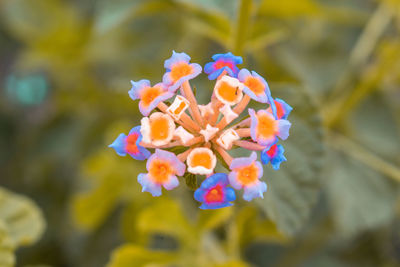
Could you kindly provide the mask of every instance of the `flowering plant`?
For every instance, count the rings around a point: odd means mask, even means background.
[[[187,173],[206,176],[194,194],[194,198],[201,203],[200,209],[214,209],[230,206],[236,198],[234,189],[244,191],[243,198],[247,201],[263,196],[267,189],[266,183],[260,180],[263,175],[262,164],[271,163],[273,169],[278,170],[281,162],[285,161],[283,145],[277,143],[279,139],[284,140],[288,137],[291,124],[287,119],[292,108],[281,99],[273,99],[267,81],[254,71],[240,70],[236,65],[242,63],[242,58],[229,53],[212,56],[213,61],[206,64],[204,70],[210,80],[216,80],[210,103],[199,106],[189,83],[190,80],[201,74],[202,68],[199,64],[191,63],[188,54],[174,52],[171,57],[164,62],[166,72],[163,77],[163,82],[152,86],[148,80],[133,81],[129,96],[134,100],[139,100],[139,109],[143,116],[140,126],[136,126],[126,135],[122,133],[110,146],[121,156],[128,154],[137,160],[147,160],[147,173],[140,173],[137,180],[142,186],[142,192],[146,191],[155,196],[161,196],[163,186],[167,191],[179,186],[178,176],[183,176]],[[235,121],[245,110],[251,100],[267,104],[266,108],[256,111],[249,107],[247,116],[239,122]],[[252,151],[250,157],[232,158],[228,151],[237,147]],[[230,173],[214,173],[217,161],[217,155],[229,169]],[[175,154],[173,147],[184,147],[183,152]],[[257,160],[256,151],[261,151],[261,162]],[[166,100],[175,96],[173,103],[168,105]],[[154,150],[153,154],[148,150]]]

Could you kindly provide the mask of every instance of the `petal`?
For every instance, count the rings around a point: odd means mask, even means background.
[[[125,156],[126,154],[126,149],[125,151],[126,143],[126,138],[127,136],[125,134],[121,133],[115,140],[113,143],[108,146],[112,148],[116,151],[117,154],[121,156]]]
[[[237,178],[237,172],[235,171],[231,171],[228,176],[230,185],[235,189],[239,190],[243,188],[243,186]]]
[[[140,99],[141,90],[144,88],[149,87],[151,86],[149,80],[144,80],[144,79],[137,82],[135,82],[131,80],[132,87],[128,93],[132,100]]]
[[[215,135],[219,130],[219,128],[215,127],[213,127],[209,124],[207,124],[206,129],[204,129],[200,130],[200,134],[202,134],[203,135],[206,142],[207,142],[215,136]]]
[[[289,134],[289,130],[291,126],[291,123],[289,121],[285,120],[278,120],[278,131],[277,136],[283,140],[286,140],[288,138]]]
[[[216,157],[212,151],[208,148],[202,147],[198,147],[200,148],[194,148],[189,154],[186,161],[188,166],[188,171],[194,174],[206,175],[210,175],[213,172],[216,165]],[[209,179],[208,177],[207,180]]]
[[[244,190],[243,199],[247,201],[251,201],[253,198],[257,198],[258,197],[263,198],[263,193],[266,192],[267,188],[267,186],[265,182],[258,181],[257,183],[252,186],[245,187]]]
[[[161,186],[152,182],[152,180],[150,179],[148,174],[144,174],[142,173],[138,175],[138,181],[142,186],[142,192],[148,192],[152,194],[152,196],[159,196],[162,194],[161,190]]]
[[[164,188],[168,190],[171,190],[175,188],[179,185],[179,181],[175,175],[171,175],[168,181],[163,184]]]
[[[230,165],[230,169],[233,170],[238,168],[242,168],[246,166],[248,166],[252,164],[256,161],[257,157],[257,156],[256,152],[253,151],[249,157],[242,157],[233,159]]]
[[[171,70],[172,66],[177,63],[182,62],[187,62],[187,64],[190,60],[191,59],[190,56],[185,53],[178,53],[174,51],[173,50],[172,55],[169,59],[165,60],[164,65],[164,66],[167,70]]]

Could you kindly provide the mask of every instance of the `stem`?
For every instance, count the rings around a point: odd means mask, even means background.
[[[371,153],[361,146],[353,142],[340,134],[336,134],[330,133],[330,137],[329,140],[331,140],[330,146],[345,153],[354,158],[376,170],[397,181],[400,182],[400,169],[396,166],[390,163],[388,163],[384,160]]]
[[[187,150],[186,151],[181,153],[177,155],[178,159],[182,162],[185,162],[186,159],[189,154],[193,149],[194,148],[191,148]]]
[[[198,107],[197,102],[192,90],[188,81],[185,81],[182,85],[182,87],[181,87],[185,97],[187,98],[190,104],[190,108],[192,112],[194,119],[203,127],[204,125],[203,120],[201,116],[200,111]]]
[[[240,122],[235,125],[232,126],[232,128],[238,128],[245,127],[249,127],[251,123],[251,119],[250,117]]]
[[[256,143],[249,141],[241,140],[237,140],[233,142],[235,143],[234,144],[238,146],[249,150],[253,150],[260,151],[265,149],[265,146],[260,145]]]
[[[229,167],[233,159],[227,152],[226,150],[219,146],[220,145],[215,144],[215,146],[214,146],[216,150],[221,156],[224,160]]]
[[[181,120],[178,120],[171,116],[174,120],[174,121],[182,126],[187,130],[191,131],[192,132],[197,132],[201,129],[199,127],[187,114],[183,113],[180,119]],[[168,107],[164,102],[160,102],[157,106],[161,111],[167,114],[168,114],[167,111]]]
[[[160,146],[156,146],[152,144],[148,143],[140,142],[139,145],[146,148],[168,148],[176,146],[180,146],[184,145],[180,142],[182,141],[175,141],[171,142],[165,145]]]
[[[240,137],[247,137],[251,136],[251,132],[250,128],[241,128],[236,130],[235,130]]]
[[[251,99],[247,94],[244,94],[244,96],[242,100],[237,104],[233,110],[236,114],[240,115],[247,106],[249,103]]]

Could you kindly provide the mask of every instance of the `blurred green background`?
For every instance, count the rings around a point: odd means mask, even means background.
[[[121,267],[131,266],[400,266],[400,1],[393,0],[81,0],[0,0],[0,266]],[[170,57],[172,50],[189,53],[193,61],[204,66],[215,53],[232,52],[243,57],[245,67],[256,71],[267,79],[274,97],[280,97],[295,108],[289,118],[292,123],[291,135],[284,144],[287,160],[277,172],[266,165],[264,179],[269,186],[264,199],[252,202],[237,201],[234,207],[213,211],[200,211],[192,197],[193,192],[182,183],[178,189],[154,198],[141,191],[136,180],[137,174],[144,170],[144,163],[117,156],[108,146],[118,134],[140,123],[139,107],[128,96],[130,80],[149,79],[153,84],[162,80],[164,60]],[[203,75],[191,82],[196,86],[200,103],[206,103],[214,84]]]

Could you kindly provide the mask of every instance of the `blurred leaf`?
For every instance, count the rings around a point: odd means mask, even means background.
[[[277,91],[273,93],[274,97],[278,97],[283,99],[294,108],[288,119],[292,124],[289,138],[282,143],[285,149],[285,157],[289,161],[282,163],[280,171],[273,171],[270,165],[264,167],[264,178],[268,186],[268,190],[264,196],[265,198],[257,201],[261,209],[265,211],[270,219],[276,223],[279,230],[286,234],[292,235],[299,231],[308,220],[312,208],[317,199],[320,188],[320,171],[323,165],[324,155],[324,150],[321,120],[317,110],[309,96],[301,88],[291,87],[280,87],[272,86],[272,88]]]
[[[349,236],[369,229],[378,227],[387,224],[394,217],[396,196],[398,192],[398,188],[395,183],[355,160],[343,154],[332,151],[329,156],[329,160],[330,164],[324,180],[325,185],[329,202],[332,208],[333,215],[333,219],[339,232],[344,236]]]
[[[12,240],[7,231],[5,223],[2,221],[0,221],[0,266],[6,267],[10,267],[15,266],[15,258],[14,253],[15,245]]]
[[[166,266],[166,264],[171,264],[175,257],[173,253],[164,252],[147,250],[148,249],[132,244],[127,244],[120,247],[113,251],[110,262],[107,265],[107,267],[135,267]]]
[[[41,212],[37,206],[32,201],[26,197],[15,194],[5,189],[0,188],[0,221],[2,221],[6,227],[9,236],[13,244],[17,246],[29,245],[37,241],[41,236],[45,228],[45,222]]]
[[[72,213],[75,220],[79,226],[87,230],[94,230],[101,224],[120,201],[126,198],[132,198],[138,200],[145,198],[144,194],[140,193],[136,178],[139,172],[145,169],[143,165],[129,157],[119,157],[110,149],[106,150],[89,158],[83,164],[83,173],[84,177],[93,179],[94,184],[88,191],[75,194],[72,200]]]
[[[315,15],[320,12],[320,8],[318,3],[312,0],[303,0],[299,1],[285,0],[276,1],[264,0],[263,1],[259,9],[259,12],[264,15],[271,16],[281,17],[292,18],[296,16]]]
[[[45,228],[45,223],[41,212],[35,204],[29,199],[23,196],[15,194],[5,189],[0,188],[0,266],[8,267],[14,266],[15,262],[14,250],[20,246],[23,246],[31,244],[37,241],[42,235]]]
[[[231,261],[230,261],[220,264],[216,264],[212,266],[216,267],[246,267],[250,266],[250,265],[243,261],[235,260]]]
[[[142,234],[147,235],[156,233],[163,234],[179,238],[179,239],[184,240],[191,237],[191,233],[193,230],[192,226],[189,224],[179,204],[175,201],[165,198],[154,200],[152,205],[147,207],[140,212],[137,217],[136,225],[138,229]]]
[[[218,227],[227,222],[233,216],[234,208],[232,207],[228,207],[226,208],[214,210],[203,210],[199,212],[199,217],[197,221],[197,227],[203,230],[207,230],[214,229]]]

